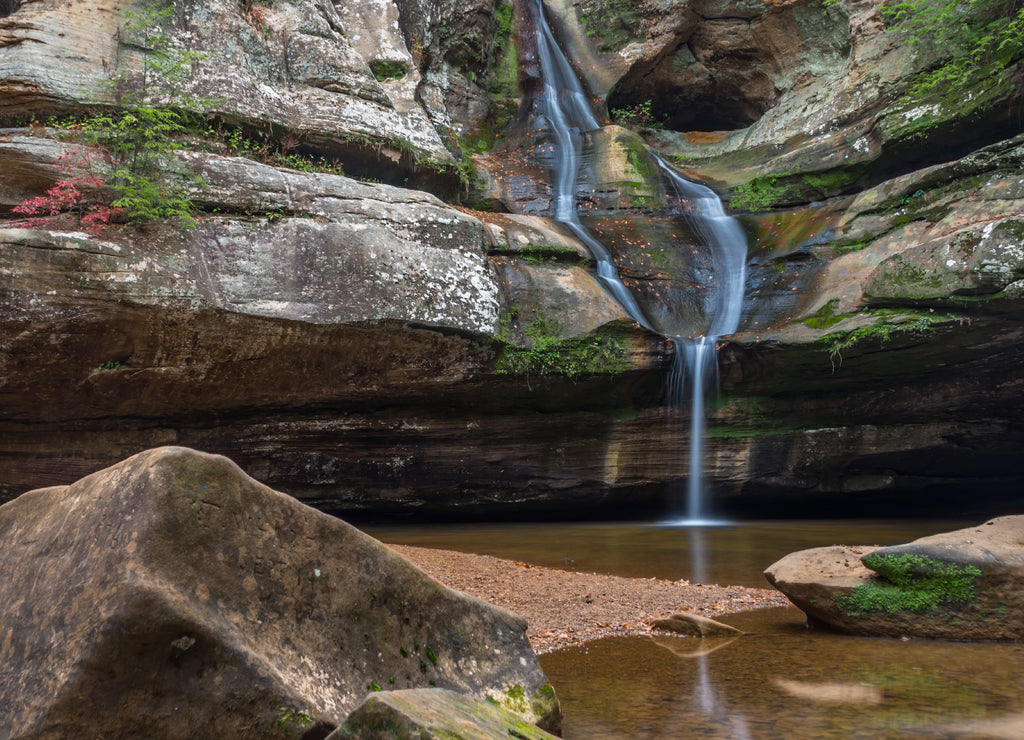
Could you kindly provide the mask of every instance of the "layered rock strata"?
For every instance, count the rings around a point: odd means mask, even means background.
[[[537,83],[521,20],[505,2],[277,3],[262,16],[217,2],[182,4],[173,23],[175,44],[205,52],[189,92],[218,99],[211,123],[298,141],[297,148],[342,159],[346,172],[408,186],[403,188],[306,173],[207,152],[210,142],[193,141],[181,158],[210,184],[192,195],[201,209],[196,230],[111,228],[92,236],[64,221],[49,229],[4,229],[0,255],[0,495],[11,497],[38,485],[66,483],[147,447],[175,442],[229,454],[260,479],[331,509],[479,514],[501,510],[552,512],[665,510],[686,470],[687,435],[662,408],[667,348],[659,338],[627,326],[621,311],[596,283],[585,249],[545,220],[551,202],[542,171],[516,157],[514,125],[506,147],[478,160],[493,202],[529,215],[461,211],[411,188],[429,185],[426,161],[446,169],[446,194],[465,193],[450,168],[478,133],[487,146],[517,100],[507,71],[511,36],[520,40],[523,87]],[[577,195],[589,227],[608,241],[623,275],[666,329],[697,325],[704,273],[693,234],[676,234],[652,215],[668,201],[642,143],[719,189],[746,227],[750,243],[743,329],[720,352],[723,396],[710,419],[707,470],[721,506],[740,513],[895,512],[936,505],[993,512],[1013,503],[1021,483],[1022,219],[1019,63],[983,76],[957,101],[913,92],[914,76],[935,62],[884,27],[877,2],[706,3],[552,0],[550,17],[596,93],[639,133],[611,126],[592,136]],[[53,161],[76,146],[40,124],[45,115],[109,102],[103,82],[140,52],[116,46],[113,5],[26,2],[0,20],[0,83],[7,115],[38,119],[0,136],[0,202],[7,209],[67,175]]]

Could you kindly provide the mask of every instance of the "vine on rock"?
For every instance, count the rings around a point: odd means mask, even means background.
[[[110,150],[113,162],[110,184],[119,194],[113,205],[124,209],[130,222],[172,220],[185,227],[194,225],[194,208],[184,183],[191,179],[202,184],[173,159],[173,153],[184,148],[178,137],[188,129],[199,111],[213,102],[191,96],[184,89],[193,67],[206,55],[176,47],[167,27],[176,12],[173,4],[155,0],[139,11],[122,8],[119,38],[121,48],[141,50],[140,68],[133,71],[124,71],[112,79],[110,85],[121,110],[95,116],[82,123],[87,139]]]

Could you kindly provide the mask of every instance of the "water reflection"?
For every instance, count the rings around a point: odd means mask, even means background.
[[[803,614],[794,608],[740,613],[722,619],[747,633],[735,639],[714,641],[680,637],[614,638],[540,656],[563,705],[566,740],[591,739],[708,737],[763,740],[813,738],[1024,738],[1024,649],[1023,645],[884,640],[841,636],[805,629]],[[802,548],[836,544],[893,544],[978,523],[955,521],[763,522],[717,527],[676,528],[638,524],[567,524],[441,525],[367,530],[384,541],[489,554],[558,568],[632,576],[765,586],[760,571],[786,553]]]
[[[723,526],[677,527],[670,523],[538,524],[534,523],[433,525],[395,527],[365,526],[367,532],[385,542],[455,550],[502,557],[554,568],[625,576],[761,587],[768,587],[761,571],[781,557],[795,550],[838,544],[897,544],[926,535],[976,525],[977,521],[886,521],[794,522],[778,521],[747,523],[733,522]]]
[[[849,637],[805,630],[801,613],[793,608],[738,614],[724,620],[748,633],[702,650],[696,637],[616,638],[542,656],[541,661],[561,699],[565,716],[564,737],[597,739],[702,737],[771,739],[790,738],[1022,737],[1024,700],[1024,647],[1017,645],[885,640]]]

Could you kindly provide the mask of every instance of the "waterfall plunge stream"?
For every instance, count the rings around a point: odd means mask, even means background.
[[[673,524],[695,526],[713,524],[708,518],[703,467],[706,430],[705,400],[708,393],[717,390],[717,338],[736,332],[743,298],[745,275],[746,240],[737,222],[726,214],[719,198],[707,187],[684,179],[659,157],[653,155],[670,190],[671,212],[684,218],[693,232],[713,254],[713,272],[704,314],[711,319],[707,330],[692,337],[669,336],[675,352],[670,378],[669,398],[674,407],[682,408],[686,396],[691,399],[690,454],[685,508],[677,503]],[[622,282],[608,249],[580,222],[576,207],[575,192],[587,133],[601,129],[582,83],[560,48],[546,20],[542,0],[533,0],[536,39],[543,84],[540,106],[556,142],[552,165],[555,219],[565,225],[589,249],[597,263],[597,275],[632,320],[651,331],[655,331],[633,294]]]

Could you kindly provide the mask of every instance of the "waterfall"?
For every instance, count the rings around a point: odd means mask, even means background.
[[[552,186],[555,203],[555,219],[566,226],[588,249],[596,262],[598,276],[629,317],[649,330],[653,329],[635,298],[622,282],[608,250],[580,221],[576,212],[575,191],[586,134],[601,127],[593,113],[590,101],[579,79],[558,45],[544,17],[542,0],[534,0],[536,36],[544,86],[544,92],[540,104],[556,140],[555,161],[552,166],[555,176]]]
[[[716,339],[737,331],[742,304],[745,276],[746,240],[737,222],[726,214],[719,198],[706,186],[686,180],[662,159],[653,154],[666,185],[672,213],[686,219],[693,233],[712,251],[713,268],[704,315],[710,317],[708,329],[692,338],[670,336],[674,352],[668,395],[671,405],[681,407],[688,396],[691,403],[691,448],[685,509],[673,513],[686,516],[680,524],[708,524],[703,466],[706,431],[705,400],[710,389],[717,389]],[[567,227],[589,249],[597,264],[597,275],[629,317],[650,331],[655,331],[633,294],[624,286],[607,248],[581,223],[577,212],[575,192],[583,150],[589,133],[601,129],[583,85],[563,53],[545,19],[543,0],[533,0],[535,31],[543,85],[540,108],[556,143],[551,169],[555,219]]]
[[[673,211],[685,219],[693,231],[712,252],[714,263],[714,290],[710,291],[711,305],[705,307],[705,314],[712,318],[706,334],[693,338],[671,337],[674,348],[673,368],[669,378],[669,399],[672,406],[681,409],[687,395],[691,400],[690,435],[690,454],[685,508],[677,502],[673,514],[680,517],[677,523],[685,525],[714,524],[708,519],[706,486],[703,468],[706,433],[706,398],[718,388],[717,338],[735,333],[739,322],[745,282],[746,239],[737,221],[726,214],[721,201],[711,189],[701,184],[687,181],[658,156],[654,155],[661,171],[675,195]]]

